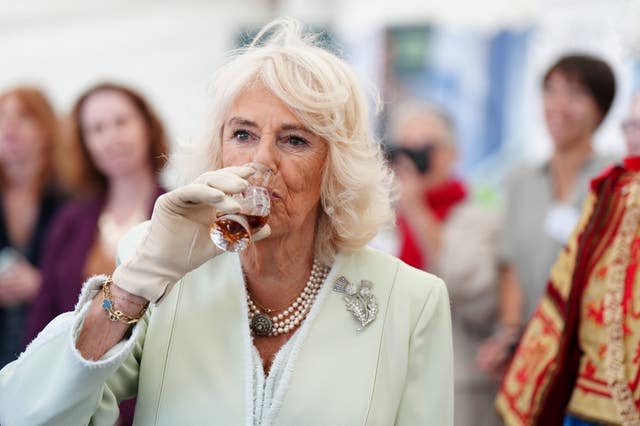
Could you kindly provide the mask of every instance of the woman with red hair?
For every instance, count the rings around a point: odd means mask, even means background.
[[[48,100],[39,89],[31,87],[17,87],[0,94],[0,367],[16,358],[23,348],[26,315],[28,306],[37,294],[41,284],[41,275],[38,269],[41,259],[39,253],[46,229],[59,203],[59,196],[53,188],[53,150],[58,145],[59,129],[57,118]]]

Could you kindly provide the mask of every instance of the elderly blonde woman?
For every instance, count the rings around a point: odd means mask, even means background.
[[[148,225],[136,229],[121,245],[119,265],[111,278],[99,275],[87,281],[75,311],[54,319],[20,358],[0,372],[0,423],[5,424],[111,424],[117,417],[117,401],[137,395],[136,424],[303,425],[452,425],[452,349],[448,299],[443,281],[364,246],[393,215],[389,199],[391,176],[371,132],[364,100],[352,72],[340,59],[313,44],[293,20],[267,25],[251,47],[234,56],[216,75],[210,139],[186,159],[182,175],[194,181],[160,197]],[[244,190],[254,169],[241,165],[256,161],[274,170],[272,208],[267,224],[254,235],[255,245],[239,254],[219,251],[209,238],[209,227],[217,214],[238,212],[238,203],[230,196]],[[275,326],[270,333],[252,326],[248,318],[262,315]]]

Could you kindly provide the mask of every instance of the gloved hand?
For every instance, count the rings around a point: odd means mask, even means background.
[[[241,206],[229,196],[243,191],[249,184],[245,179],[254,174],[254,169],[244,166],[221,169],[203,174],[192,183],[160,196],[156,202],[148,230],[137,247],[135,253],[129,260],[117,267],[113,275],[113,280],[116,285],[132,294],[140,296],[152,302],[156,303],[170,291],[171,287],[187,273],[198,267],[221,252],[211,241],[209,228],[219,214],[238,213]],[[270,227],[266,225],[253,235],[254,242],[270,235]]]

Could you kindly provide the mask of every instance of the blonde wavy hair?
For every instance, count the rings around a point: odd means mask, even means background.
[[[393,184],[393,175],[386,163],[380,144],[372,132],[366,100],[353,72],[345,62],[319,45],[317,35],[304,33],[301,22],[284,17],[267,24],[258,34],[249,47],[232,52],[231,58],[217,71],[212,84],[212,111],[209,119],[210,127],[205,142],[183,145],[170,160],[170,166],[181,185],[190,182],[203,172],[221,167],[222,130],[225,117],[234,100],[254,82],[260,81],[288,106],[294,114],[307,128],[328,142],[328,157],[323,169],[321,188],[321,210],[316,227],[315,255],[325,263],[330,263],[337,251],[353,251],[361,248],[373,238],[382,226],[392,223],[394,215],[390,197]]]

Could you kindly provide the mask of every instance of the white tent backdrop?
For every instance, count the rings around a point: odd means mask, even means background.
[[[0,89],[19,83],[34,83],[47,90],[60,112],[66,111],[80,91],[98,80],[111,79],[134,85],[148,95],[166,122],[174,141],[187,140],[197,135],[205,124],[206,89],[209,78],[224,57],[224,52],[234,46],[234,38],[241,28],[253,28],[275,16],[295,16],[309,23],[332,28],[347,57],[364,79],[376,85],[381,83],[383,30],[387,25],[428,24],[450,28],[470,28],[489,33],[505,28],[533,28],[522,92],[522,110],[513,113],[505,155],[510,159],[518,157],[539,158],[549,152],[549,145],[539,111],[538,78],[540,73],[558,53],[569,48],[585,49],[605,56],[615,65],[622,89],[612,114],[598,136],[598,145],[608,151],[622,152],[622,144],[618,124],[634,84],[629,59],[639,52],[633,50],[640,41],[635,23],[640,22],[639,0],[483,0],[412,1],[406,0],[233,0],[136,0],[22,0],[18,2],[0,0]]]

